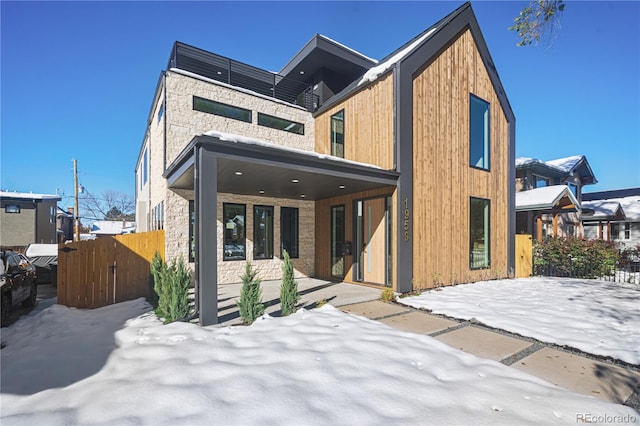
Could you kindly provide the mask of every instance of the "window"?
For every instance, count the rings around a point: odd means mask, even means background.
[[[624,232],[624,239],[628,240],[629,238],[630,240],[630,225],[632,225],[628,222],[625,223]]]
[[[272,206],[254,206],[253,237],[253,259],[273,259],[273,214],[274,210]]]
[[[344,110],[341,111],[331,116],[331,155],[338,157],[344,158]]]
[[[251,110],[229,105],[195,96],[193,96],[193,109],[199,111],[245,122],[250,123],[252,122],[252,114]]]
[[[160,106],[157,117],[158,124],[160,122],[163,116],[164,112],[164,104],[163,102]]]
[[[300,135],[304,135],[304,126],[303,124],[261,113],[258,113],[258,123],[259,125],[276,129],[290,132],[295,133]]]
[[[566,183],[566,184],[569,188],[575,197],[577,197],[578,187],[575,183],[569,182]]]
[[[533,175],[533,188],[538,188],[545,187],[550,185],[550,183],[549,179],[541,176],[535,175]]]
[[[223,260],[246,260],[245,220],[246,212],[246,205],[242,204],[237,204],[223,203],[223,217],[224,237]]]
[[[470,166],[486,170],[490,170],[490,160],[489,156],[490,146],[490,116],[489,103],[473,95],[470,95]]]
[[[189,251],[188,262],[195,262],[195,204],[193,200],[189,200]]]
[[[299,256],[298,242],[299,224],[299,217],[298,208],[285,207],[281,207],[281,258],[283,250],[286,250],[291,258],[298,258]]]
[[[5,206],[5,213],[20,213],[20,206],[15,204],[9,204]]]
[[[470,269],[476,269],[489,268],[490,264],[490,201],[485,199],[475,198],[470,198]]]
[[[148,152],[146,148],[145,149],[143,154],[142,169],[142,185],[143,187],[146,183],[148,178]]]

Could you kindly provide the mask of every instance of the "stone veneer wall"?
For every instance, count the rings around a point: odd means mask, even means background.
[[[188,256],[188,199],[193,199],[192,190],[178,194],[167,188],[165,179],[161,177],[164,170],[183,150],[194,137],[213,130],[240,135],[288,147],[313,151],[314,143],[314,123],[312,114],[303,109],[261,96],[251,94],[223,85],[171,71],[167,71],[165,80],[166,88],[166,105],[164,115],[166,122],[166,157],[163,162],[164,125],[154,120],[149,124],[151,154],[150,173],[151,184],[149,210],[161,200],[165,199],[165,253],[168,260],[180,257],[186,260]],[[193,110],[193,95],[252,110],[252,124]],[[305,134],[301,135],[257,125],[257,111],[305,124]],[[237,270],[244,268],[244,262],[222,262],[219,271],[229,270],[225,280],[237,279]],[[307,260],[297,260],[296,268],[306,273],[313,270],[313,254],[306,265]],[[279,209],[275,209],[277,224],[279,230]],[[295,207],[288,200],[284,200],[282,205]],[[265,271],[274,269],[273,264],[269,267],[265,266]],[[260,263],[277,263],[275,258],[272,262],[256,261]],[[277,205],[264,201],[264,205]],[[276,243],[279,248],[279,235]],[[269,276],[274,276],[272,270]]]

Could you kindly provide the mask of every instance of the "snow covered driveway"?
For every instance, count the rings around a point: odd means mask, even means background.
[[[593,354],[607,356],[633,364],[640,364],[640,285],[591,280],[541,277],[521,279],[487,281],[449,287],[425,292],[418,296],[398,299],[399,302],[414,307],[428,309],[435,313],[468,320],[474,318],[485,325],[551,343],[569,346]]]
[[[4,377],[0,409],[2,425],[67,424],[118,425],[132,424],[171,425],[195,425],[330,424],[334,425],[459,424],[576,424],[578,419],[638,419],[638,413],[629,407],[612,404],[564,390],[520,371],[454,349],[428,336],[402,332],[375,321],[343,313],[329,305],[310,311],[301,310],[287,318],[263,317],[250,327],[202,328],[192,324],[179,323],[163,326],[149,309],[143,299],[90,311],[68,309],[57,305],[29,315],[18,322],[25,331],[37,323],[40,331],[32,338],[8,331],[5,348],[1,351],[3,372],[16,367],[20,358],[24,375],[14,374],[10,380],[40,380],[43,391],[30,395],[6,394]],[[71,359],[70,368],[83,369],[83,360],[93,364],[91,353],[84,357],[77,354],[87,341],[110,353],[100,370],[63,388],[56,388],[33,355],[61,337],[66,342],[49,355],[61,363]],[[131,317],[114,336],[94,332],[98,322],[113,315],[121,318],[127,309]]]

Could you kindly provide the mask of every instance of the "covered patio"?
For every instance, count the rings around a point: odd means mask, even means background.
[[[195,277],[196,300],[200,325],[218,324],[218,265],[216,261],[203,261],[203,259],[217,259],[217,252],[221,249],[217,234],[217,222],[221,219],[212,207],[217,205],[218,193],[311,200],[319,200],[341,195],[371,190],[396,185],[399,174],[370,165],[283,146],[220,132],[209,132],[208,134],[195,137],[164,173],[169,188],[184,198],[194,201]]]
[[[564,185],[554,185],[525,191],[517,192],[515,197],[516,211],[516,232],[520,234],[524,233],[533,235],[537,241],[542,241],[547,236],[551,236],[555,237],[559,236],[559,219],[563,214],[580,211],[580,204],[568,186]],[[552,227],[551,232],[546,235],[543,233],[545,216],[550,217]]]

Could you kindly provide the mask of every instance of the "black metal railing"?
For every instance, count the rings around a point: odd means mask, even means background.
[[[316,111],[320,105],[320,98],[313,93],[313,87],[309,83],[271,72],[249,65],[191,46],[182,43],[176,42],[167,68],[177,68],[200,75],[207,78],[248,90],[293,104],[301,106],[311,112]]]
[[[534,275],[541,276],[593,279],[615,282],[619,282],[635,284],[640,284],[640,263],[626,263],[618,262],[614,267],[604,270],[600,267],[594,267],[590,265],[573,266],[569,263],[561,266],[539,265],[534,265]]]

